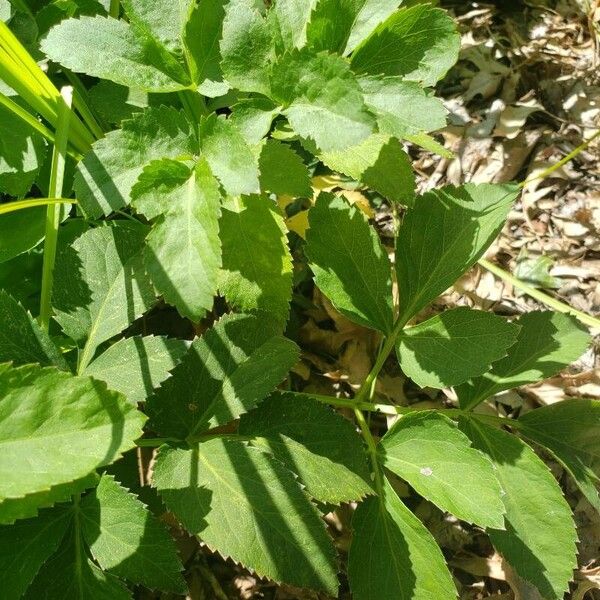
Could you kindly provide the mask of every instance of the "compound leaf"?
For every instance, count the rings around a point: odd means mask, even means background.
[[[412,7],[400,9],[377,27],[355,50],[350,63],[354,71],[374,75],[378,74],[400,76],[409,81],[417,81],[426,86],[433,86],[457,62],[460,45],[460,37],[457,31],[455,21],[443,10],[434,8],[427,4],[419,4]]]
[[[299,155],[287,145],[276,140],[271,139],[266,142],[262,149],[259,161],[261,190],[281,195],[288,195],[294,197],[312,197],[312,192],[310,174],[306,166]]]
[[[109,475],[104,474],[96,489],[82,500],[79,505],[83,538],[89,546],[93,557],[102,568],[135,584],[140,584],[150,588],[182,593],[186,593],[187,587],[182,575],[182,567],[174,542],[165,528],[137,497],[124,488]]]
[[[413,207],[416,183],[411,161],[400,142],[396,139],[383,134],[373,134],[359,144],[341,151],[321,153],[319,157],[322,162],[333,170],[345,174],[375,190],[390,201],[396,202]]]
[[[61,252],[56,267],[53,305],[56,313],[55,317],[67,335],[78,341],[86,340],[79,362],[79,371],[83,370],[92,359],[99,345],[122,331],[155,303],[155,293],[144,269],[141,250],[147,230],[143,225],[120,221],[107,226],[88,230]]]
[[[340,312],[356,323],[388,333],[392,330],[393,321],[391,270],[389,261],[375,231],[371,228],[360,210],[350,205],[345,198],[322,193],[309,213],[309,226],[306,250],[317,285]]]
[[[354,532],[348,560],[348,575],[354,600],[380,600],[384,598],[403,598],[414,600],[455,600],[457,595],[453,581],[441,551],[431,534],[400,500],[386,479],[380,496],[368,498],[359,505],[352,520]]]
[[[358,144],[373,132],[375,125],[375,118],[367,111],[359,84],[343,57],[325,53],[314,54],[303,50],[286,54],[274,65],[271,80],[272,96],[284,105],[284,113],[294,130],[301,136],[312,139],[321,151],[339,150]]]
[[[503,528],[504,507],[502,500],[502,491],[490,460],[471,446],[469,439],[456,426],[454,422],[441,414],[431,411],[422,411],[405,415],[391,428],[381,441],[379,454],[381,461],[387,468],[406,481],[421,495],[442,509],[451,513],[463,520],[485,527]]]
[[[298,349],[294,343],[279,335],[279,326],[271,318],[232,314],[223,317],[201,337],[195,340],[187,353],[171,375],[148,401],[146,407],[154,429],[164,435],[183,439],[209,428],[228,423],[252,408],[278,385],[298,359]]]
[[[523,436],[547,449],[559,460],[574,479],[587,499],[596,509],[600,511],[600,500],[597,487],[600,480],[600,400],[570,399],[533,410],[519,417],[519,431]]]
[[[274,26],[276,33],[276,40],[281,46],[283,50],[291,50],[295,48],[302,48],[306,43],[307,36],[306,33],[311,14],[315,6],[319,0],[278,0],[270,10],[269,17]]]
[[[23,307],[5,291],[0,288],[0,321],[2,325],[0,332],[0,362],[11,362],[16,366],[29,363],[38,363],[44,366],[52,365],[67,370],[66,362],[46,332],[41,329],[37,323]]]
[[[231,111],[230,119],[235,126],[242,135],[249,145],[258,145],[269,131],[273,121],[280,109],[269,99],[262,97],[250,97],[252,98],[242,99],[231,107]]]
[[[288,315],[292,292],[292,261],[287,241],[285,224],[274,203],[266,197],[249,196],[231,199],[223,208],[220,222],[221,238],[223,250],[223,267],[219,277],[219,291],[232,306],[242,311],[249,312],[259,311],[271,313],[280,322],[286,322]]]
[[[57,598],[68,600],[131,600],[132,596],[128,589],[123,585],[121,581],[112,575],[105,573],[95,565],[87,555],[83,544],[74,537],[80,534],[72,527],[59,549],[42,568],[25,595],[25,600],[53,600]]]
[[[213,114],[201,121],[199,133],[200,141],[200,149],[212,171],[221,182],[227,194],[235,196],[242,194],[260,193],[258,161],[252,150],[242,135],[231,121]]]
[[[568,587],[576,563],[576,531],[569,506],[563,496],[560,488],[547,467],[526,444],[511,434],[485,425],[473,419],[461,421],[461,428],[471,439],[475,447],[488,455],[495,467],[495,472],[505,493],[502,497],[506,510],[504,531],[494,529],[488,530],[492,543],[521,577],[535,586],[543,597],[549,600],[561,600]]]
[[[53,368],[43,368],[31,365],[15,368],[4,365],[0,371],[0,500],[18,498],[82,478],[101,466],[109,464],[135,445],[134,441],[141,435],[145,417],[120,394],[107,389],[105,384],[86,377],[76,377]]]
[[[185,155],[191,156],[197,153],[198,148],[188,121],[183,112],[163,106],[145,110],[122,123],[122,128],[111,132],[93,144],[92,149],[78,165],[74,185],[78,200],[82,209],[89,218],[95,218],[109,214],[129,204],[131,190],[146,165],[152,161],[165,158],[175,158]]]
[[[494,364],[490,372],[460,386],[457,391],[462,409],[471,409],[484,400],[504,390],[535,382],[553,375],[568,366],[582,355],[592,339],[586,330],[573,316],[549,311],[535,311],[521,316],[515,323],[521,327],[516,343],[509,349],[507,357]]]
[[[445,388],[460,384],[487,371],[492,363],[506,356],[507,350],[515,343],[519,330],[518,325],[512,324],[505,319],[490,313],[459,307],[442,313],[416,326],[404,329],[397,339],[396,352],[403,372],[421,387]]]
[[[193,0],[179,0],[175,2],[164,2],[164,0],[123,0],[123,6],[131,23],[146,31],[161,44],[171,52],[179,54],[182,50],[182,34],[193,4]]]
[[[222,57],[221,66],[225,79],[232,87],[245,92],[257,92],[268,96],[270,92],[268,64],[273,56],[273,44],[271,31],[266,21],[260,14],[255,1],[251,0],[230,0],[225,7],[225,15],[222,26],[222,38],[220,42],[220,50]]]
[[[102,381],[106,382],[109,388],[122,393],[133,404],[145,401],[155,388],[169,376],[169,372],[175,367],[187,350],[188,344],[182,340],[151,336],[139,337],[123,338],[111,346],[87,366],[83,373]]]
[[[184,39],[187,50],[187,55],[193,81],[200,86],[199,91],[204,94],[213,96],[226,91],[227,85],[223,83],[223,77],[220,65],[221,57],[219,42],[222,36],[223,19],[225,14],[224,6],[228,0],[203,0],[193,7],[185,29]],[[217,93],[209,93],[209,86],[213,86]]]
[[[253,443],[271,453],[289,469],[297,474],[311,496],[319,501],[336,504],[358,500],[372,492],[364,449],[360,437],[352,423],[308,395],[289,393],[275,392],[255,409],[241,417],[239,428],[240,436],[257,436]]]
[[[78,19],[67,19],[52,28],[41,43],[42,50],[50,59],[76,72],[112,81],[118,84],[150,92],[169,92],[186,89],[190,84],[189,77],[182,66],[148,31],[130,25],[123,21],[100,16],[90,17],[85,16]]]
[[[356,5],[360,7],[353,21],[345,51],[345,55],[354,50],[379,24],[386,20],[391,14],[395,12],[401,2],[397,0],[353,0]]]
[[[379,132],[407,140],[409,136],[432,131],[445,127],[447,112],[440,100],[429,94],[416,82],[405,81],[402,77],[361,77],[359,81],[367,107],[376,115]]]
[[[408,320],[448,288],[480,258],[501,230],[518,190],[515,185],[468,184],[460,187],[448,186],[417,197],[415,205],[406,215],[397,237],[396,250],[396,270],[400,294],[400,311],[402,320]]]
[[[153,226],[144,249],[144,262],[149,275],[155,287],[168,303],[176,307],[181,315],[197,322],[212,308],[221,262],[221,245],[219,237],[220,193],[218,184],[205,160],[200,160],[192,171],[184,166],[184,177],[178,181],[178,172],[170,181],[163,179],[165,162],[170,166],[174,161],[159,161],[160,188],[152,193],[152,203],[162,216]],[[139,207],[138,201],[143,204],[143,197],[134,199],[134,204]],[[139,188],[135,186],[132,194],[137,195]],[[151,163],[150,168],[157,164]]]
[[[69,522],[69,513],[61,508],[56,509],[49,509],[42,511],[38,517],[21,521],[9,526],[0,526],[0,572],[2,576],[2,589],[6,598],[21,598],[43,564],[58,548],[66,532]]]
[[[334,548],[318,512],[311,504],[291,474],[277,461],[263,452],[238,441],[215,438],[201,443],[192,449],[161,448],[154,471],[153,482],[168,508],[177,516],[188,531],[196,535],[213,550],[242,563],[260,576],[302,587],[321,590],[333,595],[337,594],[338,580]]]

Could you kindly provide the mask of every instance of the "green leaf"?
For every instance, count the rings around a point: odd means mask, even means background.
[[[125,586],[115,577],[100,570],[88,557],[81,541],[75,541],[78,534],[76,528],[72,527],[69,535],[67,535],[61,547],[42,568],[25,595],[25,600],[54,600],[58,598],[64,600],[131,600],[132,596]]]
[[[169,376],[169,372],[176,366],[187,350],[187,344],[183,340],[171,339],[163,337],[146,336],[121,339],[106,350],[85,369],[83,374],[91,376],[107,383],[109,388],[122,393],[133,404],[145,401],[155,388]]]
[[[451,513],[463,520],[485,527],[503,528],[505,511],[501,497],[503,492],[496,477],[491,463],[483,454],[471,447],[469,439],[457,428],[454,422],[441,414],[433,411],[422,411],[408,414],[399,419],[383,438],[379,447],[379,454],[382,464],[407,482],[421,495],[443,510]]]
[[[402,77],[361,77],[359,81],[367,107],[376,115],[378,126],[380,132],[402,138],[423,132],[430,132],[445,127],[447,111],[440,100],[427,93],[417,82],[404,81]]]
[[[559,460],[574,479],[590,503],[600,512],[600,499],[598,493],[598,485],[600,481],[600,400],[569,399],[533,410],[519,417],[519,433],[547,449]]]
[[[489,370],[492,363],[506,356],[508,348],[515,343],[519,331],[519,327],[496,315],[463,307],[446,311],[416,326],[404,329],[397,339],[396,352],[403,372],[421,387],[443,388],[458,385]]]
[[[0,289],[0,321],[2,325],[0,332],[0,362],[11,362],[16,366],[29,363],[38,363],[44,366],[52,365],[67,370],[66,362],[46,332],[42,330],[28,312],[4,290]]]
[[[109,214],[129,204],[131,190],[146,164],[154,160],[165,158],[176,158],[183,155],[191,156],[197,153],[198,149],[189,124],[183,112],[165,106],[146,110],[123,122],[122,128],[109,133],[103,138],[94,143],[92,149],[78,165],[74,186],[79,203],[88,218],[95,218]]]
[[[221,243],[219,237],[220,196],[219,186],[205,160],[201,160],[192,170],[185,168],[184,179],[178,181],[180,165],[172,181],[161,180],[159,189],[155,191],[153,202],[163,215],[153,226],[144,249],[144,262],[149,275],[157,290],[169,304],[175,306],[181,315],[197,322],[212,308],[217,286],[217,279],[221,264]],[[163,176],[165,161],[160,161],[159,172]],[[135,198],[134,205],[139,208]]]
[[[310,16],[310,20],[306,29],[307,44],[313,51],[328,51],[332,53],[342,53],[346,46],[352,25],[363,2],[362,0],[318,0],[315,7]]]
[[[83,499],[79,506],[83,536],[94,558],[102,568],[135,584],[141,584],[148,588],[170,591],[181,594],[186,592],[187,587],[182,575],[182,567],[175,544],[165,528],[137,497],[124,488],[109,475],[103,475],[97,488]]]
[[[535,586],[544,598],[551,600],[561,600],[568,587],[576,563],[576,545],[577,535],[570,509],[550,471],[528,446],[513,435],[470,419],[461,421],[461,428],[468,434],[476,448],[486,453],[495,465],[495,471],[504,491],[503,499],[506,509],[506,531],[490,530],[489,535],[494,546],[521,577]]]
[[[373,134],[359,145],[348,148],[342,151],[322,153],[319,157],[324,164],[335,171],[343,173],[363,183],[389,200],[413,207],[416,183],[411,160],[398,140],[382,134]]]
[[[408,320],[435,299],[449,287],[480,258],[501,230],[518,191],[515,185],[466,184],[460,187],[448,186],[425,194],[417,198],[414,208],[408,211],[398,234],[396,246],[396,270],[400,294],[400,311],[402,320]]]
[[[201,151],[213,172],[220,181],[228,195],[252,194],[260,192],[258,162],[256,157],[242,135],[231,121],[218,117],[214,114],[201,121],[199,134]]]
[[[228,423],[252,408],[280,383],[297,360],[298,350],[295,344],[279,335],[279,326],[267,317],[260,318],[247,315],[228,315],[223,317],[201,337],[195,340],[188,352],[166,381],[148,401],[146,407],[154,429],[163,435],[183,439],[197,434],[206,429]]]
[[[79,371],[83,370],[92,359],[99,345],[122,331],[137,318],[146,312],[155,303],[155,293],[144,270],[141,250],[147,228],[135,223],[120,221],[107,226],[86,231],[59,255],[56,266],[53,305],[55,309],[55,317],[67,335],[78,341],[86,340],[79,362]]]
[[[96,486],[99,480],[99,476],[94,471],[88,475],[78,480],[53,486],[48,490],[25,495],[24,497],[16,498],[9,498],[0,502],[0,524],[10,524],[21,519],[28,519],[37,516],[40,509],[54,506],[56,504],[70,501],[74,495],[79,494],[92,487]]]
[[[182,52],[182,34],[193,4],[193,0],[179,0],[175,2],[166,2],[162,0],[123,0],[123,6],[131,23],[146,31],[170,51],[175,53]]]
[[[360,9],[353,21],[345,51],[345,55],[354,50],[378,25],[387,19],[391,14],[395,12],[402,0],[360,0],[358,2],[354,1],[356,4],[360,5]]]
[[[201,85],[214,84],[224,86],[222,73],[220,65],[221,57],[219,42],[222,36],[223,19],[225,14],[224,6],[228,0],[203,0],[194,6],[185,29],[184,39],[187,50],[188,61],[194,82]],[[207,91],[201,88],[202,94]]]
[[[380,242],[377,235],[359,209],[349,204],[345,198],[322,193],[309,213],[310,228],[307,232],[306,251],[317,285],[341,313],[356,323],[379,330],[384,333],[389,333],[393,325],[391,268],[387,255]]]
[[[42,41],[41,48],[48,57],[73,71],[104,79],[108,79],[118,84],[150,92],[169,92],[185,89],[190,86],[189,77],[180,63],[158,42],[147,31],[115,19],[98,16],[65,20],[53,27]]]
[[[386,480],[380,496],[368,498],[359,505],[352,519],[353,537],[348,560],[348,576],[354,600],[377,600],[397,598],[416,600],[455,600],[457,596],[455,587],[441,551],[431,534],[417,518],[406,507]]]
[[[341,57],[325,53],[313,54],[307,51],[295,51],[283,56],[274,66],[271,81],[272,95],[284,105],[284,113],[291,125],[298,134],[313,140],[321,151],[339,150],[356,145],[366,138],[373,132],[375,125],[375,118],[367,111],[359,84],[345,60]]]
[[[241,100],[232,106],[230,119],[249,145],[256,145],[266,136],[271,127],[273,120],[279,112],[279,108],[270,100],[266,98],[256,97]]]
[[[219,291],[234,308],[247,312],[262,311],[273,315],[279,322],[287,321],[292,292],[292,261],[287,241],[285,224],[275,204],[269,198],[257,196],[250,196],[230,200],[223,208],[220,223],[220,232],[223,250],[223,266],[219,279]]]
[[[222,57],[221,66],[225,79],[232,87],[245,92],[254,92],[269,95],[270,91],[268,65],[274,56],[272,34],[268,24],[259,12],[257,7],[258,3],[253,0],[230,0],[225,7],[225,15],[222,26],[222,38],[220,42],[220,49]]]
[[[5,598],[21,598],[42,565],[57,549],[66,532],[69,522],[69,513],[62,509],[51,509],[41,512],[37,518],[21,521],[13,525],[0,527],[0,573],[2,573],[2,590]]]
[[[145,417],[126,401],[121,394],[108,390],[104,384],[87,377],[76,377],[52,368],[41,368],[33,365],[16,368],[0,367],[0,499],[18,498],[84,477],[98,467],[109,464],[134,445],[134,440],[140,437]]]
[[[0,192],[13,196],[22,197],[29,191],[37,176],[46,154],[45,142],[40,135],[32,131],[30,127],[5,106],[0,104]],[[0,219],[0,241],[5,233],[2,225],[7,218],[3,215]],[[31,211],[27,217],[31,219],[36,211]],[[0,257],[2,257],[2,244],[0,244]],[[17,97],[10,97],[12,101],[17,101]],[[42,209],[44,216],[46,211]]]
[[[319,501],[336,504],[358,500],[372,492],[364,449],[361,439],[352,423],[308,395],[275,392],[255,409],[243,415],[240,421],[239,434],[245,436],[257,436],[253,444],[266,449],[289,469],[297,474],[311,496]]]
[[[457,62],[460,45],[460,39],[454,20],[444,11],[425,4],[420,4],[412,7],[400,9],[377,27],[354,51],[351,61],[352,69],[357,72],[375,75],[381,74],[402,76],[406,81],[417,81],[426,86],[433,86]]]
[[[516,342],[510,349],[506,358],[495,363],[490,372],[460,386],[457,390],[461,408],[470,409],[499,392],[547,378],[567,367],[582,355],[591,341],[589,333],[573,316],[549,311],[536,311],[522,315],[516,322],[521,328]]]
[[[312,197],[312,191],[310,174],[307,167],[297,153],[287,145],[276,140],[272,139],[267,141],[263,147],[259,160],[260,176],[260,185],[262,190],[269,191],[278,195],[288,195],[294,197]]]
[[[270,10],[269,17],[277,33],[276,40],[281,46],[283,50],[291,50],[295,48],[302,48],[306,43],[306,32],[312,11],[319,0],[277,0]]]
[[[45,233],[46,214],[47,210],[45,206],[24,209],[0,215],[0,263],[6,262],[30,250],[35,247],[44,239]]]
[[[251,569],[260,576],[302,587],[320,590],[336,596],[338,587],[337,567],[333,545],[317,510],[312,506],[292,475],[279,462],[260,451],[241,442],[215,438],[201,443],[191,450],[164,447],[160,450],[153,476],[153,482],[167,506],[190,532],[197,535],[211,548]]]

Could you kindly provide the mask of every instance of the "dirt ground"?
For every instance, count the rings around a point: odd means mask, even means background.
[[[600,1],[592,0],[466,2],[450,1],[440,3],[456,15],[462,32],[462,52],[460,61],[437,88],[450,113],[448,126],[438,137],[456,156],[447,160],[412,148],[421,191],[448,183],[525,181],[534,178],[594,134],[600,126]],[[531,181],[511,214],[506,228],[486,258],[555,297],[589,314],[600,316],[600,139],[548,179]],[[297,332],[306,351],[295,375],[305,390],[349,395],[369,371],[376,340],[372,334],[340,317],[317,292]],[[452,568],[461,599],[540,600],[539,596],[510,570],[479,529],[461,524],[424,501],[412,507],[436,537]],[[181,534],[180,543],[183,555],[189,559],[193,600],[218,599],[314,600],[322,596],[258,581],[244,570],[209,553]],[[600,342],[596,343],[568,372],[537,385],[505,394],[499,403],[481,408],[496,414],[521,412],[570,397],[600,397]],[[600,519],[557,465],[549,462],[565,489],[579,528],[579,566],[570,596],[572,600],[600,599]],[[464,304],[506,315],[515,315],[542,306],[478,266],[462,278],[429,312]],[[425,392],[410,385],[391,361],[379,382],[376,394],[400,405],[440,407],[452,400],[448,392]],[[343,561],[349,546],[351,507],[343,507],[328,516]],[[384,205],[372,215],[386,240],[394,217]],[[385,432],[385,417],[373,417],[374,431]]]

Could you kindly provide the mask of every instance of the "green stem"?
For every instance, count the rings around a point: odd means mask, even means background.
[[[362,436],[367,446],[367,451],[372,465],[376,492],[382,497],[384,483],[382,469],[378,459],[377,445],[371,433],[370,428],[361,410],[357,408],[354,408],[354,413],[361,430]]]
[[[85,124],[97,139],[104,137],[104,131],[96,116],[90,107],[89,102],[89,97],[85,88],[78,76],[67,69],[64,69],[64,72],[74,89],[73,100],[73,105],[80,114]]]
[[[49,203],[47,209],[43,259],[42,282],[39,323],[43,330],[48,331],[51,313],[51,299],[53,283],[53,277],[60,220],[60,203]],[[59,110],[57,122],[56,137],[53,151],[50,175],[49,192],[50,197],[58,198],[62,195],[67,151],[69,124],[71,113],[72,87],[65,87],[61,91],[64,102],[57,105]]]
[[[397,337],[404,328],[409,318],[402,315],[395,323],[391,333],[387,337],[384,344],[378,354],[374,365],[355,397],[355,402],[362,402],[369,397],[377,378],[387,359],[390,354],[394,349],[395,344]]]
[[[589,327],[600,330],[600,319],[595,318],[564,303],[548,295],[534,287],[522,281],[484,258],[478,261],[481,266],[495,275],[499,278],[511,284],[533,298],[559,312],[570,314]]]
[[[74,199],[60,198],[42,198],[38,199],[30,199],[8,202],[9,203],[0,204],[0,215],[18,211],[19,210],[27,209],[42,206],[47,206],[57,204],[75,204],[78,202]]]
[[[589,139],[585,141],[562,159],[537,175],[520,183],[519,187],[523,188],[535,181],[545,179],[563,166],[571,161],[575,158],[600,136],[600,130],[597,130]]]
[[[117,19],[119,18],[120,6],[120,0],[110,0],[109,12],[109,16],[113,18]]]
[[[408,406],[409,407],[378,403],[366,402],[356,403],[355,399],[346,399],[309,393],[310,397],[322,403],[341,408],[346,408],[354,410],[358,409],[364,412],[379,412],[383,414],[400,416],[415,412],[421,411],[424,409]],[[462,416],[474,417],[482,421],[488,422],[491,424],[498,424],[507,425],[514,428],[520,428],[519,422],[512,419],[477,413],[460,409],[449,408],[451,409],[442,409],[440,412],[448,417],[456,419]]]

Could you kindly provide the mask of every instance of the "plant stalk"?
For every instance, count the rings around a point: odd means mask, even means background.
[[[523,188],[533,182],[547,178],[553,173],[571,161],[590,146],[596,139],[600,137],[600,130],[598,130],[587,140],[585,141],[562,159],[549,167],[537,175],[520,183],[518,187]]]
[[[30,199],[8,202],[0,205],[0,215],[18,211],[19,210],[27,209],[42,206],[46,206],[58,204],[75,204],[78,202],[74,199],[60,198],[41,198],[39,199]]]
[[[49,324],[52,310],[51,303],[54,270],[61,208],[59,203],[49,203],[47,209],[43,259],[42,282],[39,323],[46,333],[49,329]],[[57,126],[52,158],[49,187],[49,197],[58,198],[62,195],[66,160],[73,88],[68,86],[60,90],[64,102],[57,104],[58,108]]]
[[[600,330],[600,320],[574,308],[552,297],[512,275],[486,259],[481,259],[478,261],[481,266],[495,275],[499,278],[509,283],[531,297],[559,312],[571,315],[586,325],[596,330]]]

